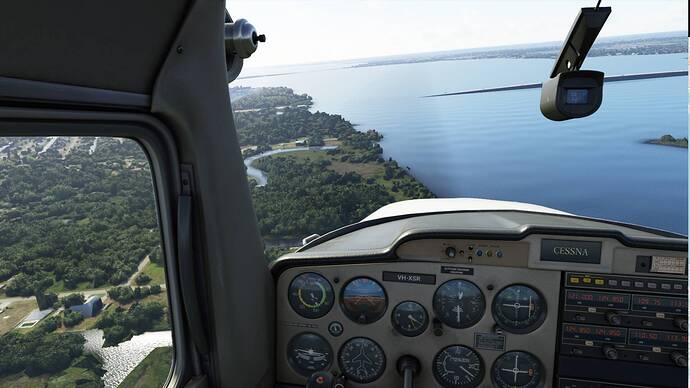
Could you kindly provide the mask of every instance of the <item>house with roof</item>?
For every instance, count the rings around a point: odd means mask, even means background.
[[[103,308],[103,303],[99,295],[93,295],[86,300],[84,304],[76,305],[69,307],[68,310],[79,313],[85,318],[95,317]]]

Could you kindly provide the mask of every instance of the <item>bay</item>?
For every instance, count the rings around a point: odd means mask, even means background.
[[[554,62],[550,59],[510,59],[506,58],[432,62],[368,67],[342,67],[348,64],[292,66],[282,75],[238,79],[232,86],[286,86],[313,96],[315,103],[312,109],[342,115],[363,130],[373,128],[382,133],[384,154],[411,168],[411,173],[440,197],[473,197],[528,202],[582,215],[640,224],[687,234],[688,226],[688,149],[650,145],[642,142],[666,134],[684,138],[688,131],[688,77],[678,77],[613,83],[605,86],[603,104],[599,111],[589,118],[558,123],[545,120],[539,111],[539,89],[433,98],[421,97],[430,94],[544,81]],[[583,68],[602,70],[608,75],[680,70],[687,69],[687,54],[616,56],[589,58]],[[281,73],[281,68],[249,70],[244,76]]]

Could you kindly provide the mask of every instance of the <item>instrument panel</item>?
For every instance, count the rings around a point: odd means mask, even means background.
[[[573,245],[601,249],[600,264],[587,260],[564,262],[540,259],[541,241],[537,235],[519,241],[477,241],[453,239],[424,239],[407,242],[397,248],[397,261],[339,264],[337,259],[321,261],[316,265],[287,266],[277,277],[277,381],[291,387],[303,386],[312,371],[325,370],[346,378],[346,387],[397,387],[402,385],[397,363],[404,356],[412,355],[422,364],[414,385],[422,387],[464,388],[485,387],[557,387],[584,388],[636,386],[676,387],[678,381],[687,381],[687,275],[678,273],[680,255],[687,271],[687,254],[627,248],[611,240],[579,242]],[[667,273],[651,273],[654,262]]]
[[[415,380],[416,385],[424,387],[466,388],[484,386],[512,386],[536,387],[553,378],[558,314],[549,315],[549,306],[557,312],[558,295],[545,293],[549,288],[558,289],[561,279],[560,274],[550,271],[482,266],[452,266],[424,263],[395,263],[290,268],[281,274],[276,292],[291,301],[277,306],[278,381],[304,386],[307,371],[328,370],[346,376],[348,387],[383,386],[397,387],[401,383],[395,362],[404,355],[414,355],[421,362],[421,370]],[[340,302],[330,307],[331,294]],[[307,276],[314,281],[303,281]],[[303,305],[294,306],[293,300]],[[301,299],[293,296],[307,295]]]

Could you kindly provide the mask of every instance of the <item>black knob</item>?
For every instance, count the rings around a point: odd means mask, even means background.
[[[679,352],[675,351],[673,352],[672,352],[670,356],[675,365],[684,368],[688,366],[687,357],[687,356]]]
[[[606,315],[607,320],[611,325],[615,325],[617,326],[622,324],[622,317],[618,314],[614,312],[608,312]]]
[[[688,322],[687,318],[679,317],[678,317],[674,319],[674,323],[676,327],[683,331],[688,331]]]
[[[406,355],[400,358],[397,363],[397,367],[398,371],[403,377],[403,388],[414,388],[414,378],[419,372],[421,367],[418,359],[412,356]]]
[[[324,371],[319,371],[321,372],[316,372],[311,375],[307,381],[306,388],[332,388],[334,383],[334,377],[331,373]]]
[[[602,350],[604,355],[607,359],[613,360],[617,360],[618,358],[618,352],[614,347],[608,346],[604,346]]]
[[[432,330],[434,335],[437,336],[442,336],[443,334],[443,327],[441,322],[438,318],[434,318],[432,322]]]
[[[415,375],[418,373],[421,367],[419,360],[413,356],[406,355],[399,358],[397,362],[397,369],[400,374],[404,375],[406,370],[410,369],[409,370]]]
[[[453,247],[447,247],[445,251],[447,257],[452,258],[454,258],[456,255],[456,249]]]
[[[333,388],[345,388],[345,384],[346,380],[344,376],[342,375],[335,379],[335,384],[334,382]]]

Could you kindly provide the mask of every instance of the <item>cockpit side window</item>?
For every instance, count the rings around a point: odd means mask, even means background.
[[[168,381],[174,356],[172,330],[165,256],[151,168],[148,157],[138,142],[132,139],[109,137],[0,137],[0,386],[80,385],[113,387],[162,386]]]

